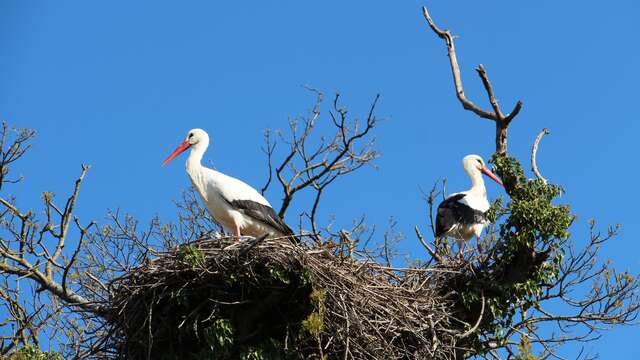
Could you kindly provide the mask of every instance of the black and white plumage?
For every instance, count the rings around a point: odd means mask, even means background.
[[[230,230],[238,237],[245,235],[257,237],[269,234],[273,237],[291,236],[292,241],[297,241],[291,230],[276,213],[267,200],[255,189],[238,179],[234,178],[212,169],[202,166],[201,159],[209,144],[209,136],[203,129],[191,129],[184,141],[162,164],[165,165],[190,147],[191,151],[186,162],[186,170],[193,185],[203,200],[209,212],[218,223]]]
[[[477,155],[467,155],[463,160],[463,166],[470,178],[472,183],[471,188],[467,191],[452,194],[439,204],[436,219],[436,238],[450,236],[457,239],[459,248],[459,253],[462,254],[462,242],[468,240],[474,236],[479,238],[483,228],[487,221],[485,214],[489,209],[490,205],[486,195],[486,190],[482,174],[486,175],[501,185],[503,185],[501,181],[486,167],[482,158]]]

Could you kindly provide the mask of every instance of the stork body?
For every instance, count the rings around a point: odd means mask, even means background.
[[[256,190],[242,181],[212,169],[202,166],[201,161],[209,143],[209,136],[203,129],[192,129],[184,142],[164,161],[163,166],[185,150],[192,148],[186,163],[186,171],[192,183],[204,202],[209,212],[216,221],[239,237],[245,235],[257,237],[270,233],[272,237],[292,236],[293,232],[275,212],[268,201]]]
[[[463,160],[463,167],[471,179],[472,187],[467,191],[452,194],[439,204],[436,219],[436,237],[450,236],[454,237],[458,241],[459,253],[462,257],[462,242],[471,239],[474,235],[479,239],[483,229],[487,221],[485,214],[490,207],[482,174],[485,174],[501,185],[502,183],[485,165],[481,157],[477,155],[468,155]]]

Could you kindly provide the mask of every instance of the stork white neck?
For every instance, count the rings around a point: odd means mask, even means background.
[[[468,191],[472,192],[477,193],[483,196],[486,196],[486,189],[485,185],[484,180],[481,173],[474,165],[469,168],[465,167],[465,169],[471,180],[471,189]]]
[[[189,136],[185,139],[185,143],[188,143],[190,148],[190,153],[187,159],[186,164],[186,168],[187,172],[191,175],[198,170],[202,168],[201,159],[202,161],[203,156],[209,145],[209,138],[208,134],[204,131],[200,129],[194,129],[189,132]]]
[[[203,140],[191,146],[191,150],[186,162],[186,167],[188,173],[198,168],[202,167],[201,161],[206,150],[208,146],[208,138],[207,140]]]
[[[470,192],[477,195],[482,197],[486,197],[486,190],[484,180],[479,166],[483,166],[482,161],[479,156],[475,155],[467,155],[463,160],[463,167],[465,171],[468,175],[471,181],[471,187],[469,191]]]

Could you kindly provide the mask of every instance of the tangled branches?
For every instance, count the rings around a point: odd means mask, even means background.
[[[317,97],[309,114],[301,118],[294,118],[289,121],[289,137],[279,134],[280,141],[288,146],[282,161],[273,169],[273,156],[277,144],[268,129],[265,133],[265,146],[263,150],[267,155],[269,175],[266,183],[262,189],[263,194],[270,185],[273,172],[282,187],[283,199],[278,215],[283,217],[297,193],[308,188],[315,192],[313,204],[306,215],[316,242],[320,241],[316,215],[324,190],[340,177],[351,173],[372,162],[380,155],[373,147],[375,138],[369,135],[378,123],[374,113],[380,95],[374,98],[363,125],[357,120],[349,121],[347,109],[339,103],[340,95],[336,94],[333,100],[331,109],[328,113],[330,121],[329,131],[332,135],[328,137],[318,135],[318,128],[328,125],[322,123],[321,110],[324,94],[316,89],[308,88]]]
[[[453,332],[451,323],[460,321],[451,318],[450,302],[437,285],[459,272],[445,267],[393,269],[367,261],[358,261],[340,256],[325,247],[301,248],[285,241],[271,240],[237,243],[231,238],[201,240],[182,245],[135,269],[112,283],[114,297],[110,311],[115,344],[120,356],[133,359],[156,358],[160,355],[216,357],[220,359],[245,358],[250,354],[256,354],[256,358],[353,359],[377,358],[394,359],[450,359],[457,339],[463,335]]]
[[[102,314],[102,308],[98,303],[83,296],[80,287],[70,279],[78,277],[74,266],[83,244],[89,236],[94,225],[93,221],[83,226],[73,215],[81,184],[88,169],[87,165],[82,167],[82,171],[74,185],[73,191],[62,207],[55,204],[53,194],[45,192],[42,197],[44,208],[44,219],[39,219],[33,211],[23,211],[18,208],[14,198],[0,198],[2,209],[0,216],[0,298],[8,311],[4,321],[0,322],[1,333],[0,354],[9,353],[20,347],[33,346],[37,348],[42,334],[52,338],[81,322],[80,318],[74,325],[62,317],[65,308],[61,302],[78,313]],[[7,124],[3,124],[0,130],[0,185],[17,183],[21,178],[13,179],[9,178],[10,170],[9,165],[21,158],[30,147],[29,142],[35,134],[33,130],[11,128]],[[73,235],[73,250],[69,253],[62,253]],[[58,324],[57,329],[50,328],[52,323]]]

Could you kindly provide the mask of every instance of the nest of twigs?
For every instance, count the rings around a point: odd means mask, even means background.
[[[423,268],[399,269],[382,266],[372,261],[344,256],[328,247],[308,247],[292,244],[285,240],[252,240],[239,242],[231,238],[198,240],[165,253],[113,282],[117,297],[112,300],[111,320],[113,339],[120,357],[131,359],[239,359],[452,359],[457,336],[452,332],[451,303],[436,284],[443,285],[451,276],[452,270],[441,268]]]

